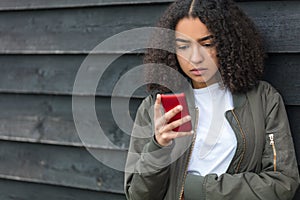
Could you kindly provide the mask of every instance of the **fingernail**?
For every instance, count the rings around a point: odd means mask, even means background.
[[[191,116],[186,116],[187,121],[188,120],[191,120]]]
[[[194,134],[194,130],[193,131],[192,129],[191,134]]]
[[[182,110],[182,106],[180,105],[178,106],[177,107],[178,110]]]

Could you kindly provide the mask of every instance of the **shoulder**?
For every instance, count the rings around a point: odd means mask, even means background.
[[[269,94],[274,94],[279,92],[271,85],[271,84],[266,81],[259,81],[258,88],[258,90],[264,93]]]
[[[265,81],[260,81],[256,87],[248,92],[247,95],[250,104],[255,105],[260,105],[259,107],[263,109],[266,112],[264,113],[268,113],[272,110],[276,108],[279,108],[284,107],[284,102],[282,97],[280,93],[269,83]]]
[[[267,99],[276,97],[277,96],[281,96],[277,90],[269,83],[266,81],[259,81],[259,82],[256,87],[251,90],[247,92],[247,95],[251,97],[252,96],[256,96],[260,97],[264,99],[265,98]]]
[[[153,95],[148,95],[150,96],[145,97],[141,103],[139,107],[139,109],[146,109],[150,108],[153,104],[154,106],[154,102],[155,100]]]
[[[149,123],[149,120],[150,122],[153,115],[152,109],[151,109],[154,104],[154,99],[152,95],[150,95],[143,99],[143,100],[139,106],[139,107],[136,114],[136,122],[143,123]]]

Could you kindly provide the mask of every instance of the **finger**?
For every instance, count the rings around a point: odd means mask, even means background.
[[[171,118],[172,118],[177,114],[182,111],[183,107],[180,105],[177,106],[170,110],[166,113],[165,113],[164,117],[166,122],[169,122]]]
[[[161,106],[161,95],[159,94],[157,94],[156,100],[154,106],[154,118],[157,119],[162,117]]]
[[[168,142],[172,140],[177,138],[189,136],[193,135],[194,132],[193,131],[187,132],[177,132],[171,131],[173,132],[164,133],[164,134],[160,136],[163,141],[168,141]]]
[[[173,132],[173,134],[170,134],[170,139],[173,139],[182,137],[189,136],[194,134],[194,131],[189,131],[191,132]]]
[[[162,126],[166,124],[166,122],[163,116],[162,106],[161,99],[161,95],[159,94],[157,94],[157,96],[154,106],[154,116],[155,126],[155,130],[159,130]]]
[[[180,119],[165,125],[161,128],[160,132],[167,132],[171,131],[176,128],[187,122],[191,120],[191,116],[187,115],[189,116],[186,116]]]

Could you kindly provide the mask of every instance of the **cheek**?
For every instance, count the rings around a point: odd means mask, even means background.
[[[211,57],[218,69],[219,67],[219,61],[217,56],[217,52],[215,50],[215,53],[214,51],[212,55],[211,53]]]
[[[189,62],[187,61],[188,60],[179,55],[177,55],[177,59],[180,66],[183,71],[185,71],[185,68],[186,70],[189,66]]]

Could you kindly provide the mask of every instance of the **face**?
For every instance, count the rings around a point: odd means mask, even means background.
[[[186,75],[191,78],[194,88],[202,88],[212,84],[218,82],[217,74],[218,68],[218,63],[216,46],[213,39],[213,35],[209,32],[205,24],[202,23],[199,18],[182,18],[178,23],[175,29],[176,33],[176,48],[177,58],[181,68]]]

